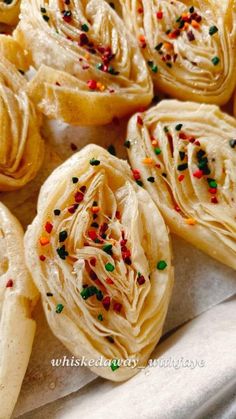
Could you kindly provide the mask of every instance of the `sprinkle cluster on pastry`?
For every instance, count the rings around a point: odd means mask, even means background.
[[[18,43],[10,37],[0,35],[0,141],[1,146],[0,151],[0,191],[8,191],[17,189],[23,186],[34,178],[40,167],[43,159],[44,151],[44,145],[39,130],[40,118],[28,96],[27,91],[27,82],[22,74],[27,68],[27,61],[23,51]]]
[[[236,123],[235,119],[222,112],[217,106],[170,100],[161,102],[156,106],[144,113],[133,116],[129,122],[127,139],[126,143],[134,175],[150,193],[163,215],[171,231],[184,238],[221,262],[236,269],[236,150]]]
[[[236,56],[235,52],[236,40],[236,0],[230,0],[225,3],[217,0],[193,0],[192,2],[175,0],[120,0],[123,10],[123,18],[128,28],[133,31],[144,57],[148,64],[156,90],[165,92],[175,98],[215,104],[224,104],[231,98],[236,82]]]
[[[72,1],[67,2],[56,1],[23,0],[21,10],[21,19],[15,34],[20,43],[29,51],[32,63],[39,71],[31,83],[30,91],[32,97],[42,111],[49,117],[61,119],[69,123],[85,125],[96,125],[110,123],[114,117],[120,117],[129,114],[150,103],[152,98],[152,84],[146,64],[141,53],[137,48],[135,40],[126,30],[122,21],[112,8],[104,0]]]
[[[130,168],[127,163],[111,155],[103,148],[90,144],[56,169],[43,186],[38,200],[38,214],[27,231],[25,240],[27,264],[41,293],[48,322],[54,333],[74,355],[97,361],[101,356],[105,362],[109,361],[110,365],[100,367],[90,366],[92,370],[104,377],[117,381],[126,379],[137,373],[138,369],[118,364],[127,359],[136,359],[139,366],[144,366],[160,337],[170,297],[173,281],[168,231],[157,208],[146,191],[133,181]]]

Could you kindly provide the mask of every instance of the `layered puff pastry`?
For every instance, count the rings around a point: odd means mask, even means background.
[[[99,146],[89,145],[76,154],[55,170],[42,187],[38,202],[38,214],[26,234],[25,240],[27,264],[41,293],[47,319],[53,332],[76,357],[84,356],[91,370],[104,377],[116,381],[121,381],[127,379],[138,372],[138,366],[144,366],[161,335],[171,293],[173,278],[170,246],[167,229],[159,212],[147,192],[133,181],[130,168],[126,162],[118,159]]]
[[[144,113],[133,116],[129,122],[127,142],[130,162],[138,178],[149,192],[161,211],[171,231],[185,239],[219,261],[231,267],[236,269],[236,126],[236,120],[220,111],[217,106],[170,100],[161,102],[156,106]]]
[[[19,394],[21,386],[27,367],[32,347],[35,331],[35,323],[31,316],[32,308],[37,300],[38,296],[38,292],[27,270],[24,259],[23,238],[23,231],[19,223],[16,219],[2,203],[0,203],[0,292],[0,418],[5,419],[10,418]]]
[[[144,57],[148,64],[156,90],[164,92],[177,99],[194,101],[221,105],[226,103],[232,95],[236,82],[236,56],[235,52],[236,40],[236,0],[230,0],[223,1],[215,0],[170,1],[166,0],[120,0],[122,7],[124,20],[128,28],[134,32]]]
[[[19,10],[20,12],[20,6],[21,0],[0,0],[0,23],[3,23],[11,26],[16,24],[18,20]]]
[[[51,0],[47,1],[31,0],[23,0],[21,8],[21,20],[15,33],[16,39],[29,51],[32,64],[39,70],[30,85],[30,93],[42,112],[49,117],[60,119],[68,123],[82,125],[99,125],[111,122],[114,117],[121,117],[131,113],[149,104],[152,98],[152,82],[145,61],[136,46],[135,39],[125,30],[123,22],[111,7],[104,0],[87,0],[63,2]]]
[[[27,94],[27,84],[26,80],[22,74],[27,68],[27,60],[18,42],[9,37],[2,35],[0,38],[0,134],[0,191],[9,191],[17,189],[23,186],[34,178],[40,167],[43,160],[44,152],[44,144],[39,132],[40,122],[41,118]]]

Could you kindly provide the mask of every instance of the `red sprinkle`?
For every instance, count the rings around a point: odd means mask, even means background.
[[[77,191],[74,196],[76,202],[78,203],[82,202],[84,198],[84,194],[81,192]]]
[[[10,279],[7,281],[6,288],[12,288],[13,286],[13,281],[14,280]]]
[[[159,11],[156,13],[157,19],[160,19],[160,21],[163,17],[163,12],[161,11]]]
[[[111,284],[110,285],[114,284],[114,281],[110,278],[106,278],[106,280],[105,280],[107,284]]]
[[[107,296],[103,298],[102,302],[104,309],[108,311],[110,307],[110,298],[111,297]]]
[[[217,204],[218,202],[218,200],[216,196],[215,196],[211,198],[211,203]]]
[[[143,125],[143,121],[140,115],[138,115],[137,118],[137,123],[142,126]]]
[[[202,178],[204,174],[202,170],[198,169],[200,170],[196,170],[193,174],[193,176],[199,179],[201,179]]]
[[[96,262],[97,262],[96,258],[92,258],[90,259],[90,263],[94,268],[96,266]]]
[[[137,281],[139,285],[143,285],[145,283],[145,279],[143,275],[142,275],[138,277],[137,280]]]
[[[44,255],[40,255],[39,259],[43,262],[44,260],[45,262],[46,257]]]
[[[87,83],[87,87],[88,85],[89,89],[94,90],[97,88],[97,84],[96,80],[88,80]]]
[[[180,207],[176,204],[174,208],[177,212],[180,212],[181,211]]]
[[[214,195],[215,194],[217,193],[217,189],[215,188],[209,188],[209,193]]]
[[[114,311],[116,311],[117,313],[121,313],[120,312],[122,308],[122,304],[121,304],[117,302],[115,302],[113,306]]]
[[[89,232],[88,230],[88,235],[91,240],[95,241],[97,238],[98,237],[96,231],[94,230],[90,230]]]
[[[46,232],[50,234],[53,228],[53,226],[50,222],[46,222],[45,227]]]
[[[184,180],[185,176],[185,175],[182,174],[178,176],[178,179],[180,182]]]
[[[134,179],[137,180],[139,180],[141,177],[139,170],[135,169],[132,170],[132,171]]]

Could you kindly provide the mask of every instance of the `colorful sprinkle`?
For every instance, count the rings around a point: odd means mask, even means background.
[[[159,270],[163,270],[167,267],[167,263],[163,260],[160,260],[157,264],[157,269]]]
[[[63,310],[64,308],[63,304],[57,304],[56,309],[56,313],[60,314]]]

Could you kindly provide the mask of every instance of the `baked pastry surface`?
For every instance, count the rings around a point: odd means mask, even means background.
[[[32,308],[38,297],[38,292],[33,283],[25,264],[24,258],[23,239],[23,231],[18,221],[1,202],[0,204],[0,310],[0,419],[6,419],[10,417],[15,405],[27,367],[32,347],[36,326],[31,317]]]
[[[40,167],[43,160],[44,152],[44,144],[39,131],[41,118],[35,109],[33,104],[29,98],[27,92],[27,84],[26,80],[21,73],[27,70],[27,59],[20,45],[15,40],[8,36],[1,35],[0,38],[0,139],[0,191],[9,191],[17,189],[23,186],[34,178]]]
[[[29,51],[32,64],[39,70],[30,85],[31,96],[45,115],[49,117],[61,119],[69,123],[81,125],[96,125],[110,123],[114,117],[121,117],[136,111],[142,106],[148,105],[152,98],[152,82],[145,61],[136,46],[135,41],[124,27],[123,22],[111,7],[103,0],[97,0],[65,2],[30,0],[24,0],[21,7],[21,19],[15,34],[20,43]]]
[[[20,9],[20,6],[21,0],[14,0],[8,1],[4,0],[0,0],[0,23],[4,23],[10,25],[15,25],[17,22]]]
[[[112,365],[87,365],[96,373],[106,378],[116,381],[122,381],[137,373],[139,369],[122,365],[117,369],[115,363],[129,359],[136,359],[139,366],[145,366],[152,351],[160,338],[170,298],[173,280],[170,246],[167,229],[159,212],[147,192],[132,180],[130,168],[126,162],[110,155],[105,149],[94,145],[89,145],[68,160],[53,172],[41,189],[38,204],[38,214],[26,234],[25,240],[27,264],[41,293],[47,319],[53,332],[75,356],[97,361],[102,357],[104,363],[108,360]]]
[[[194,101],[221,105],[229,100],[235,87],[236,79],[236,56],[235,52],[236,40],[236,0],[231,0],[224,2],[215,0],[194,0],[190,3],[189,1],[149,0],[120,0],[123,10],[123,17],[127,27],[134,32],[144,57],[148,63],[156,91],[162,91],[177,99]]]
[[[236,269],[236,186],[236,122],[234,118],[220,111],[217,106],[170,100],[161,102],[156,106],[144,113],[133,116],[129,122],[127,137],[130,147],[128,151],[132,168],[137,171],[141,180],[161,211],[171,231],[185,239],[219,261]]]

